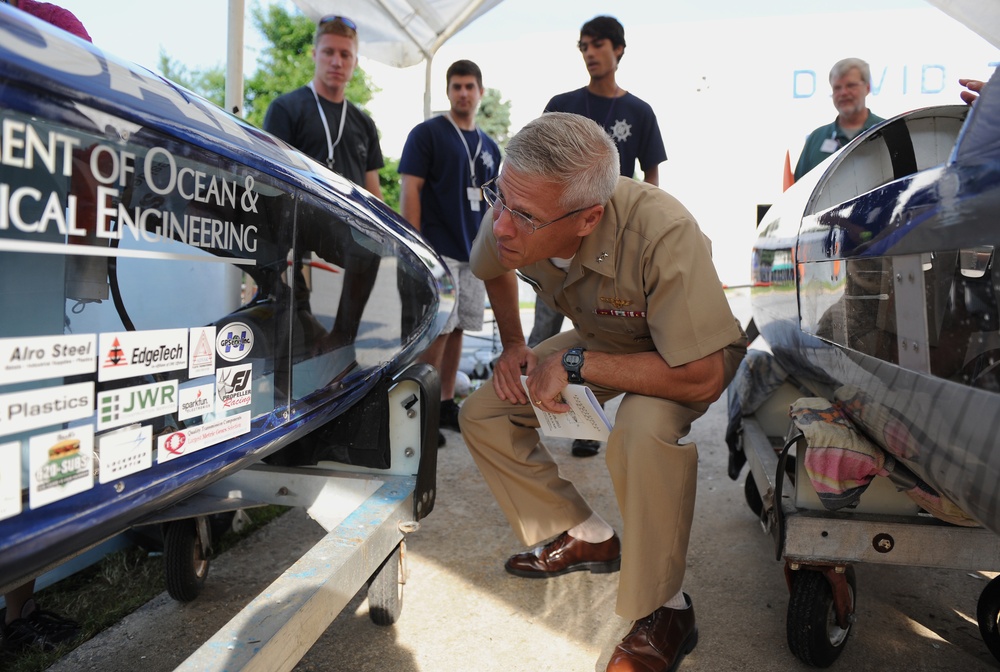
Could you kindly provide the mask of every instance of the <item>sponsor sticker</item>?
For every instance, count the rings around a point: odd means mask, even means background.
[[[61,386],[51,387],[0,395],[0,436],[67,422],[88,417],[93,413],[94,403],[94,382],[87,382]]]
[[[189,369],[189,379],[213,374],[215,370],[215,353],[213,349],[213,343],[216,338],[216,327],[200,327],[190,329],[189,348],[190,352]]]
[[[93,424],[81,426],[31,437],[29,441],[29,500],[31,508],[37,508],[93,488]]]
[[[21,503],[21,446],[19,441],[0,444],[0,520],[11,517],[20,513],[22,508]]]
[[[178,384],[175,379],[158,383],[98,392],[97,410],[98,430],[108,429],[176,412],[178,407]]]
[[[188,329],[171,329],[150,331],[106,333],[100,334],[98,353],[99,358],[98,379],[102,382],[187,368],[189,364],[188,355]]]
[[[178,420],[184,420],[195,417],[199,417],[207,413],[213,412],[215,407],[215,384],[211,380],[200,385],[183,387],[179,391],[179,401]]]
[[[92,373],[96,371],[97,351],[96,336],[92,334],[7,338],[0,339],[0,384],[34,381],[50,378]]]
[[[219,332],[216,341],[216,350],[221,358],[231,362],[243,360],[250,352],[254,344],[252,330],[243,322],[233,322],[222,328]]]
[[[158,438],[158,452],[157,462],[162,463],[196,452],[205,448],[242,435],[250,432],[250,412],[246,411],[239,414],[218,419],[214,421],[169,434]]]
[[[218,369],[216,373],[216,395],[221,408],[226,410],[251,405],[251,396],[252,364],[245,364],[232,367]]]
[[[107,433],[98,437],[98,475],[99,483],[103,484],[143,470],[152,466],[152,425],[141,426],[135,425]]]

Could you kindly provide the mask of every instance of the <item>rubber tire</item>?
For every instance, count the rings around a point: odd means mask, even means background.
[[[398,619],[402,611],[403,599],[402,565],[404,552],[402,541],[385,560],[372,576],[368,583],[369,616],[374,624],[382,626],[389,626],[394,624]]]
[[[745,484],[744,491],[746,502],[753,513],[759,518],[763,510],[763,502],[752,472],[748,472]]]
[[[172,598],[180,602],[189,602],[197,598],[201,591],[207,578],[209,567],[209,562],[198,534],[195,519],[185,519],[167,523],[164,532],[164,563],[167,591]]]
[[[987,585],[980,595],[977,606],[977,619],[982,638],[993,657],[1000,661],[1000,630],[997,625],[1000,621],[1000,577],[995,577]]]
[[[793,578],[786,620],[787,640],[790,651],[802,662],[813,667],[826,668],[835,662],[846,646],[851,630],[850,625],[845,631],[836,625],[832,588],[823,573],[807,569],[801,569],[792,573]],[[852,600],[851,611],[852,615],[856,607],[856,583],[853,568],[848,566],[846,574]]]

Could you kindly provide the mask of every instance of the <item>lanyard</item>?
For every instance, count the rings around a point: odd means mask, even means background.
[[[348,101],[342,101],[342,111],[340,120],[338,133],[336,141],[332,141],[330,130],[327,119],[312,81],[310,81],[308,85],[314,96],[319,114],[324,128],[328,146],[328,154],[327,165],[332,171],[335,163],[334,150],[341,140],[345,124]]]
[[[473,154],[464,135],[452,118],[450,112],[446,114],[449,121],[458,134],[466,150],[469,161],[471,179],[473,187],[478,187],[475,170],[475,162],[481,152],[482,146],[482,137],[477,126],[475,129],[477,133],[478,143],[475,154]]]

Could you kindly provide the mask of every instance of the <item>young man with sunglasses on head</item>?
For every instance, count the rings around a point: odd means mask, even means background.
[[[633,178],[637,160],[643,173],[643,181],[655,185],[659,184],[658,165],[667,159],[661,135],[655,115],[650,105],[617,84],[616,73],[626,47],[623,25],[611,16],[598,16],[582,25],[577,45],[581,53],[590,78],[586,87],[554,96],[545,107],[545,112],[568,112],[583,115],[601,125],[615,142],[619,153],[621,175]],[[528,345],[533,346],[558,333],[562,329],[563,317],[540,300],[536,300],[534,324],[528,340]],[[588,440],[577,440],[573,442],[572,454],[577,457],[589,457],[598,454],[600,442]]]
[[[635,624],[613,653],[607,671],[672,672],[698,641],[692,602],[682,589],[697,483],[696,444],[682,441],[692,425],[722,393],[746,352],[746,338],[732,314],[712,261],[710,243],[679,201],[656,187],[620,176],[616,144],[598,124],[577,114],[549,113],[529,123],[508,142],[501,175],[483,191],[492,210],[475,241],[470,258],[471,271],[484,280],[503,344],[490,384],[480,387],[461,405],[460,424],[465,442],[515,533],[525,545],[545,544],[508,558],[505,570],[519,577],[545,579],[576,571],[620,572],[616,612]],[[570,410],[560,397],[567,383],[586,384],[601,403],[624,393],[607,445],[606,459],[624,525],[621,539],[564,476],[539,435],[539,422],[529,403],[556,414]],[[534,286],[539,296],[571,318],[575,326],[531,348],[526,344],[520,322],[516,272]],[[520,377],[527,375],[527,394]]]
[[[470,60],[458,60],[448,68],[446,76],[449,111],[417,125],[410,133],[403,149],[399,167],[401,178],[401,213],[445,260],[455,281],[457,307],[442,332],[421,358],[436,367],[441,375],[441,406],[439,426],[458,430],[458,406],[454,399],[456,375],[459,367],[464,331],[482,329],[485,301],[485,290],[482,282],[473,276],[468,267],[469,253],[487,207],[483,202],[482,185],[495,178],[499,170],[501,155],[498,145],[476,125],[476,114],[484,91],[481,69]],[[443,434],[439,434],[439,445],[444,443]]]
[[[376,196],[382,198],[378,172],[384,163],[376,126],[372,119],[345,98],[346,89],[353,76],[358,60],[358,41],[357,26],[349,17],[327,16],[320,20],[316,30],[312,55],[315,66],[313,80],[307,85],[274,99],[268,107],[263,124],[264,130],[280,138]]]

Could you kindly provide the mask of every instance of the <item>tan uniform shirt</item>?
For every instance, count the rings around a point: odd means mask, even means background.
[[[729,305],[711,258],[711,243],[683,205],[659,188],[622,177],[599,225],[583,241],[568,270],[564,272],[546,259],[519,269],[519,276],[533,286],[543,301],[572,320],[584,347],[594,351],[626,353],[656,350],[670,366],[680,366],[714,353],[743,338]],[[492,226],[481,226],[469,258],[474,275],[486,281],[507,272],[499,262]],[[489,213],[483,221],[493,222]]]

